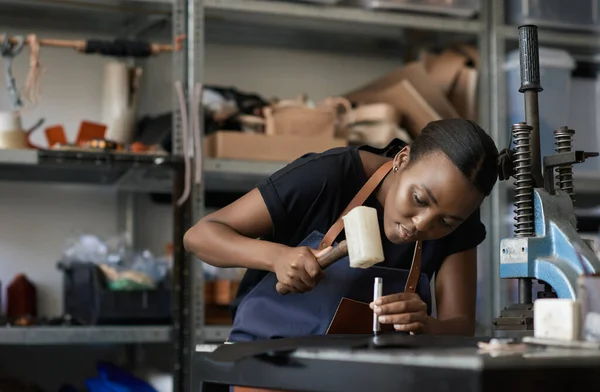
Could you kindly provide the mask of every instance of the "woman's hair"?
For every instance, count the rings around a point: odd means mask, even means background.
[[[479,126],[470,120],[455,118],[430,122],[415,139],[411,145],[410,156],[410,161],[414,162],[430,153],[443,152],[476,188],[480,192],[486,196],[490,194],[498,178],[498,150],[492,138]]]

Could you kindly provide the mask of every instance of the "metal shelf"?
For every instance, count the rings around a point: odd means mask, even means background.
[[[145,192],[170,193],[172,189],[172,171],[175,165],[180,165],[181,160],[170,156],[95,152],[83,152],[44,150],[0,150],[0,180],[9,181],[21,181],[49,183],[69,183],[112,186],[122,190]]]
[[[227,338],[231,329],[231,325],[206,325],[203,329],[203,337],[202,341],[208,343],[223,343]]]
[[[126,34],[127,29],[135,29],[153,22],[170,19],[173,0],[34,0],[1,0],[0,5],[0,21],[2,25],[18,29],[41,25],[45,28],[58,29],[66,29],[70,31],[93,32],[107,34],[111,36]]]
[[[145,156],[98,153],[75,153],[59,151],[12,150],[0,150],[0,180],[37,182],[70,183],[111,186],[121,190],[141,192],[170,193],[172,189],[172,164],[179,164],[179,160],[168,156]],[[209,159],[204,162],[204,176],[206,190],[224,192],[247,192],[256,186],[274,172],[284,167],[288,163],[241,160]]]
[[[428,15],[411,12],[387,12],[340,5],[329,6],[325,5],[269,0],[204,0],[204,9],[206,24],[206,38],[208,42],[229,43],[244,45],[267,45],[271,47],[280,47],[300,49],[334,51],[357,54],[390,55],[398,56],[403,48],[418,40],[420,44],[424,42],[436,43],[474,41],[475,37],[483,31],[484,25],[478,20]]]
[[[54,327],[32,327],[8,327],[0,328],[0,344],[5,345],[51,345],[74,344],[123,344],[146,343],[167,343],[171,341],[171,326],[87,326],[65,327],[58,326]]]
[[[209,159],[205,159],[204,166],[205,185],[207,191],[236,192],[247,192],[263,181],[274,172],[284,167],[288,163],[282,162],[275,162],[223,159]]]
[[[600,32],[570,31],[565,31],[543,26],[539,26],[538,33],[538,38],[540,45],[545,45],[559,48],[566,49],[580,53],[585,53],[596,54],[600,48]],[[518,47],[518,26],[505,25],[499,27],[498,34],[508,43],[507,48],[513,49]]]
[[[371,35],[371,29],[385,33],[390,37],[394,37],[399,29],[406,28],[429,31],[466,33],[475,34],[481,31],[482,25],[479,21],[437,16],[426,16],[414,13],[373,11],[359,8],[342,6],[325,6],[278,1],[258,0],[204,0],[205,14],[208,18],[227,19],[233,21],[251,21],[257,24],[271,26],[275,25],[286,26],[295,25],[306,29],[331,30],[344,29],[340,32],[360,33],[367,35]]]

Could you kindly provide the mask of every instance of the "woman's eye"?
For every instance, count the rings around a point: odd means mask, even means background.
[[[450,223],[444,220],[442,220],[442,225],[446,228],[450,229],[453,228],[453,225]]]
[[[422,206],[426,206],[426,202],[421,199],[416,193],[413,193],[413,197],[415,202],[419,205]]]

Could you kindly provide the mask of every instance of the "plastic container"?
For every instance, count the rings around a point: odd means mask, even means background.
[[[449,15],[459,17],[470,18],[477,14],[480,9],[480,0],[348,0],[344,3],[371,9],[393,10],[412,11],[426,13]]]
[[[572,86],[570,95],[569,116],[567,125],[575,131],[573,142],[574,149],[579,150],[583,150],[589,152],[600,151],[599,146],[598,128],[596,110],[598,101],[597,94],[597,82],[596,78],[573,77],[572,82]],[[573,169],[575,173],[599,171],[600,167],[600,158],[594,157],[586,160],[585,162],[574,165]],[[577,180],[574,185],[577,189]]]
[[[80,323],[87,325],[139,325],[144,324],[153,325],[171,324],[171,286],[165,282],[161,282],[155,290],[127,290],[121,291],[108,289],[106,279],[99,267],[92,263],[72,262],[68,266],[59,263],[58,268],[64,272],[63,285],[64,312]]]
[[[598,0],[578,0],[574,1],[558,0],[506,0],[506,18],[508,23],[515,24],[535,24],[539,26],[543,26],[576,30],[593,30],[598,20]]]
[[[35,285],[23,274],[18,274],[7,287],[7,317],[12,320],[14,320],[25,317],[26,318],[35,318],[37,315],[37,291]]]
[[[565,51],[540,47],[540,78],[543,91],[539,93],[540,135],[541,156],[553,154],[555,150],[553,131],[561,126],[568,125],[570,92],[571,88],[571,72],[575,66],[575,60]],[[525,121],[524,95],[518,91],[521,85],[520,76],[519,51],[515,50],[508,55],[505,65],[506,77],[506,88],[508,115],[506,132],[509,133],[512,124]]]

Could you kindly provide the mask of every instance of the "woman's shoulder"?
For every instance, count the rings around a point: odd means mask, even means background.
[[[301,178],[303,183],[310,181],[319,181],[331,177],[341,180],[347,177],[356,177],[360,167],[359,146],[347,146],[330,149],[319,153],[312,152],[305,154],[271,175],[269,181],[274,182],[283,181],[288,178],[295,177]]]
[[[382,158],[391,158],[407,144],[399,139],[393,139],[389,144],[381,148],[378,148],[366,145],[355,145],[335,148],[316,153],[308,153],[296,159],[271,176],[272,181],[297,173],[314,175],[318,178],[329,176],[335,176],[340,179],[345,178],[352,178],[361,179],[373,171],[371,165],[375,169],[381,165]]]

